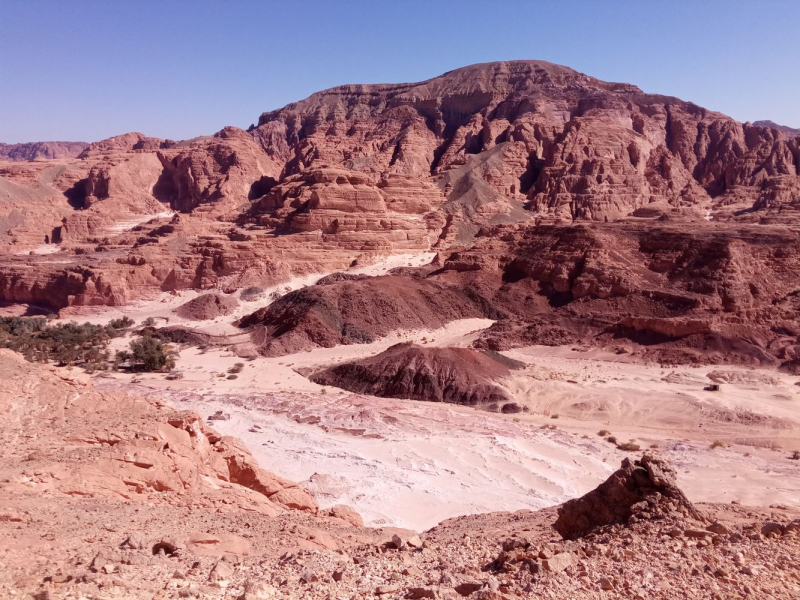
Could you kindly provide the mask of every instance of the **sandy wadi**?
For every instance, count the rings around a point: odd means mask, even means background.
[[[792,377],[770,369],[692,365],[668,367],[612,351],[574,346],[528,346],[499,353],[520,366],[492,383],[522,409],[515,415],[441,404],[354,394],[309,380],[305,375],[374,359],[400,342],[412,342],[429,353],[473,346],[494,325],[491,319],[457,319],[437,329],[400,329],[370,342],[320,347],[274,357],[256,355],[242,362],[241,348],[249,343],[245,332],[230,324],[253,305],[243,301],[233,314],[203,322],[183,321],[172,312],[186,297],[137,308],[142,314],[211,333],[218,339],[202,348],[183,346],[176,366],[184,378],[172,382],[157,374],[137,376],[141,383],[130,385],[130,376],[116,375],[98,380],[98,385],[157,393],[207,416],[220,411],[231,418],[214,422],[216,428],[241,438],[266,467],[305,484],[323,507],[342,502],[355,506],[370,524],[390,524],[423,529],[449,516],[501,509],[537,508],[562,501],[587,490],[627,454],[605,439],[615,435],[619,444],[630,442],[642,448],[655,447],[678,467],[686,494],[694,501],[738,501],[748,504],[796,503],[800,497],[799,465],[786,457],[800,446],[798,431],[798,389]],[[380,275],[400,261],[393,259],[350,275]],[[225,375],[238,361],[246,365],[233,381]],[[721,383],[721,392],[704,391],[711,383]],[[256,300],[269,306],[270,299]]]

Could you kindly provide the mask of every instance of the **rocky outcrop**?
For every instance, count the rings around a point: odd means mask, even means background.
[[[231,314],[238,306],[238,301],[233,296],[225,296],[221,294],[211,293],[213,294],[203,294],[183,304],[174,311],[180,317],[191,320],[208,320]]]
[[[320,347],[331,347],[341,344],[369,343],[394,331],[405,329],[437,328],[454,319],[484,316],[484,308],[473,298],[457,289],[418,278],[390,275],[351,281],[342,281],[312,286],[287,294],[270,305],[246,316],[239,323],[240,327],[251,329],[251,338],[265,356],[277,356]]]
[[[89,144],[87,148],[78,157],[85,160],[107,155],[131,152],[142,153],[147,153],[174,146],[177,142],[147,136],[138,132],[130,132]]]
[[[390,398],[399,398],[470,405],[483,405],[510,402],[510,396],[501,386],[502,380],[510,376],[510,371],[502,356],[483,353],[467,348],[426,348],[413,344],[401,343],[393,346],[373,357],[353,362],[337,365],[311,375],[310,379],[318,384],[338,387],[352,392]]]
[[[650,454],[644,454],[640,460],[623,459],[621,468],[594,490],[581,497],[569,501],[558,507],[558,518],[553,526],[564,539],[574,539],[585,535],[600,527],[617,523],[634,523],[640,520],[649,520],[662,518],[670,514],[677,514],[703,521],[703,516],[676,485],[676,470],[669,463]]]
[[[214,135],[181,143],[170,149],[159,151],[158,157],[163,165],[166,179],[164,195],[168,198],[171,206],[178,212],[189,213],[202,209],[217,214],[245,208],[262,179],[277,176],[280,171],[246,132],[234,127],[227,127]]]
[[[753,122],[754,126],[780,130],[781,131],[791,137],[800,136],[800,129],[796,128],[792,128],[787,126],[778,124],[770,120],[761,120]]]
[[[658,318],[636,317],[626,317],[620,321],[620,326],[624,328],[629,327],[637,331],[650,332],[670,338],[680,338],[697,334],[704,334],[711,333],[712,329],[712,325],[709,321],[701,319],[681,318]]]
[[[6,425],[0,438],[7,450],[5,467],[38,473],[33,491],[21,482],[3,487],[6,497],[56,491],[67,496],[86,498],[105,497],[134,501],[217,507],[221,510],[243,509],[274,516],[290,507],[315,513],[318,507],[311,496],[295,484],[261,469],[247,449],[238,440],[222,436],[204,424],[198,414],[168,408],[161,402],[118,393],[110,394],[94,390],[86,378],[64,379],[59,371],[28,363],[9,350],[0,350],[0,371],[4,382],[0,393],[0,404]],[[25,442],[16,438],[19,431],[25,431]]]
[[[435,264],[421,269],[407,269],[385,278],[339,275],[321,279],[318,284],[293,293],[245,318],[241,324],[255,327],[252,338],[271,355],[343,343],[367,343],[396,329],[440,326],[457,318],[482,317],[498,320],[474,344],[481,349],[502,350],[533,344],[555,345],[586,344],[631,351],[639,357],[671,363],[701,362],[776,365],[797,356],[798,302],[791,274],[800,252],[798,237],[789,229],[726,224],[692,226],[646,221],[609,224],[502,226],[484,230],[471,246],[440,254]]]
[[[56,159],[73,158],[79,156],[90,144],[83,142],[30,142],[28,143],[10,144],[0,143],[0,160],[17,161],[32,161],[46,159]]]
[[[640,344],[639,354],[670,362],[737,362],[753,364],[775,364],[794,353],[795,339],[774,330],[775,323],[789,333],[799,329],[792,312],[796,303],[790,271],[800,250],[796,234],[786,229],[724,225],[693,227],[648,223],[570,226],[500,227],[479,238],[471,248],[454,252],[443,261],[443,272],[431,278],[474,287],[497,310],[509,316],[488,330],[476,345],[497,350],[537,343],[549,345],[584,343],[595,345]]]
[[[250,218],[261,224],[280,231],[319,231],[335,245],[364,249],[399,250],[428,250],[436,241],[445,221],[444,217],[437,211],[445,200],[441,192],[429,183],[406,176],[393,174],[377,181],[362,173],[341,169],[317,168],[287,178],[254,203]]]

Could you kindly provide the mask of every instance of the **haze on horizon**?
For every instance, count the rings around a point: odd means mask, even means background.
[[[214,132],[226,125],[249,126],[264,112],[304,98],[316,91],[341,84],[421,81],[472,63],[532,58],[565,65],[603,80],[633,83],[646,92],[676,96],[743,121],[768,120],[800,128],[800,56],[795,45],[800,25],[800,3],[787,0],[766,1],[757,5],[709,0],[702,3],[676,0],[665,6],[624,0],[612,4],[577,0],[558,3],[461,1],[385,3],[357,0],[331,10],[330,4],[319,1],[289,3],[245,1],[227,4],[205,1],[110,3],[91,0],[72,3],[0,0],[0,91],[0,142],[55,141],[94,141],[133,130],[162,138],[183,139]]]

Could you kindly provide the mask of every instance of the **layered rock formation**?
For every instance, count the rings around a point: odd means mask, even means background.
[[[558,345],[573,344],[606,346],[668,363],[702,362],[774,365],[787,364],[798,356],[800,326],[793,274],[800,248],[800,238],[790,229],[754,225],[706,224],[688,232],[684,226],[644,220],[640,222],[570,226],[500,226],[486,231],[469,247],[440,255],[438,265],[404,271],[395,275],[319,284],[296,292],[242,320],[243,327],[257,326],[252,337],[270,355],[290,353],[318,345],[369,342],[398,328],[434,328],[457,318],[482,317],[498,320],[475,344],[482,349],[501,350],[533,344]]]
[[[88,145],[78,157],[0,164],[0,247],[6,255],[26,255],[0,264],[0,300],[45,303],[55,308],[89,304],[120,304],[161,291],[189,288],[232,290],[250,285],[269,286],[296,274],[335,270],[385,253],[448,249],[469,243],[487,227],[524,221],[552,224],[560,219],[583,221],[670,220],[690,232],[706,223],[730,222],[782,226],[798,222],[800,138],[773,124],[744,124],[675,98],[646,94],[633,85],[603,82],[565,67],[538,61],[513,61],[469,66],[417,84],[339,86],[264,115],[249,132],[229,126],[214,135],[178,142],[131,133]]]
[[[364,174],[342,169],[320,168],[311,169],[287,178],[255,202],[251,210],[251,218],[268,227],[287,232],[321,232],[332,244],[358,249],[389,250],[427,250],[436,242],[445,222],[443,215],[437,211],[445,200],[440,191],[429,183],[401,175],[390,175],[378,181],[374,181]]]
[[[311,375],[310,379],[316,383],[338,387],[353,392],[382,397],[410,399],[471,405],[503,404],[510,401],[509,395],[499,384],[510,375],[508,360],[500,355],[491,355],[466,348],[425,348],[417,345],[401,343],[393,346],[373,357],[353,362],[337,365]]]

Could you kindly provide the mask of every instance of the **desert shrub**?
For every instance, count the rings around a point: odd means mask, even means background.
[[[154,326],[156,321],[153,317],[148,317],[142,322],[143,327],[152,327]]]
[[[718,440],[716,440],[711,444],[710,448],[713,449],[719,448],[721,447],[725,447],[725,445],[722,441]]]
[[[800,451],[796,450],[791,454],[790,459],[793,460],[800,460]]]
[[[633,452],[638,451],[641,449],[639,445],[632,442],[627,442],[617,446],[620,450]]]
[[[559,414],[554,414],[549,418],[553,419],[557,419],[559,418]]]
[[[229,374],[227,377],[228,380],[234,380],[238,378],[239,377],[235,374]]]
[[[127,329],[135,325],[135,321],[126,316],[116,319],[114,319],[109,322],[109,326],[117,330],[122,330]]]
[[[239,362],[234,364],[234,366],[228,369],[228,373],[232,374],[236,374],[241,372],[245,366],[244,363]]]
[[[130,344],[130,352],[120,352],[116,355],[119,361],[129,361],[133,370],[146,371],[169,371],[173,369],[175,365],[174,358],[175,354],[166,344],[165,346],[161,340],[147,336],[132,340]]]
[[[617,444],[617,438],[614,436],[610,436],[605,440],[608,442],[612,444]]]
[[[252,286],[245,289],[240,293],[240,298],[244,301],[250,301],[258,299],[264,294],[264,290],[259,287]]]
[[[611,433],[611,432],[605,429],[603,429],[598,432],[598,436],[604,437],[610,435]]]
[[[23,317],[2,317],[0,320],[0,332],[13,336],[18,336],[43,330],[47,325],[47,319],[40,317],[25,318]]]

